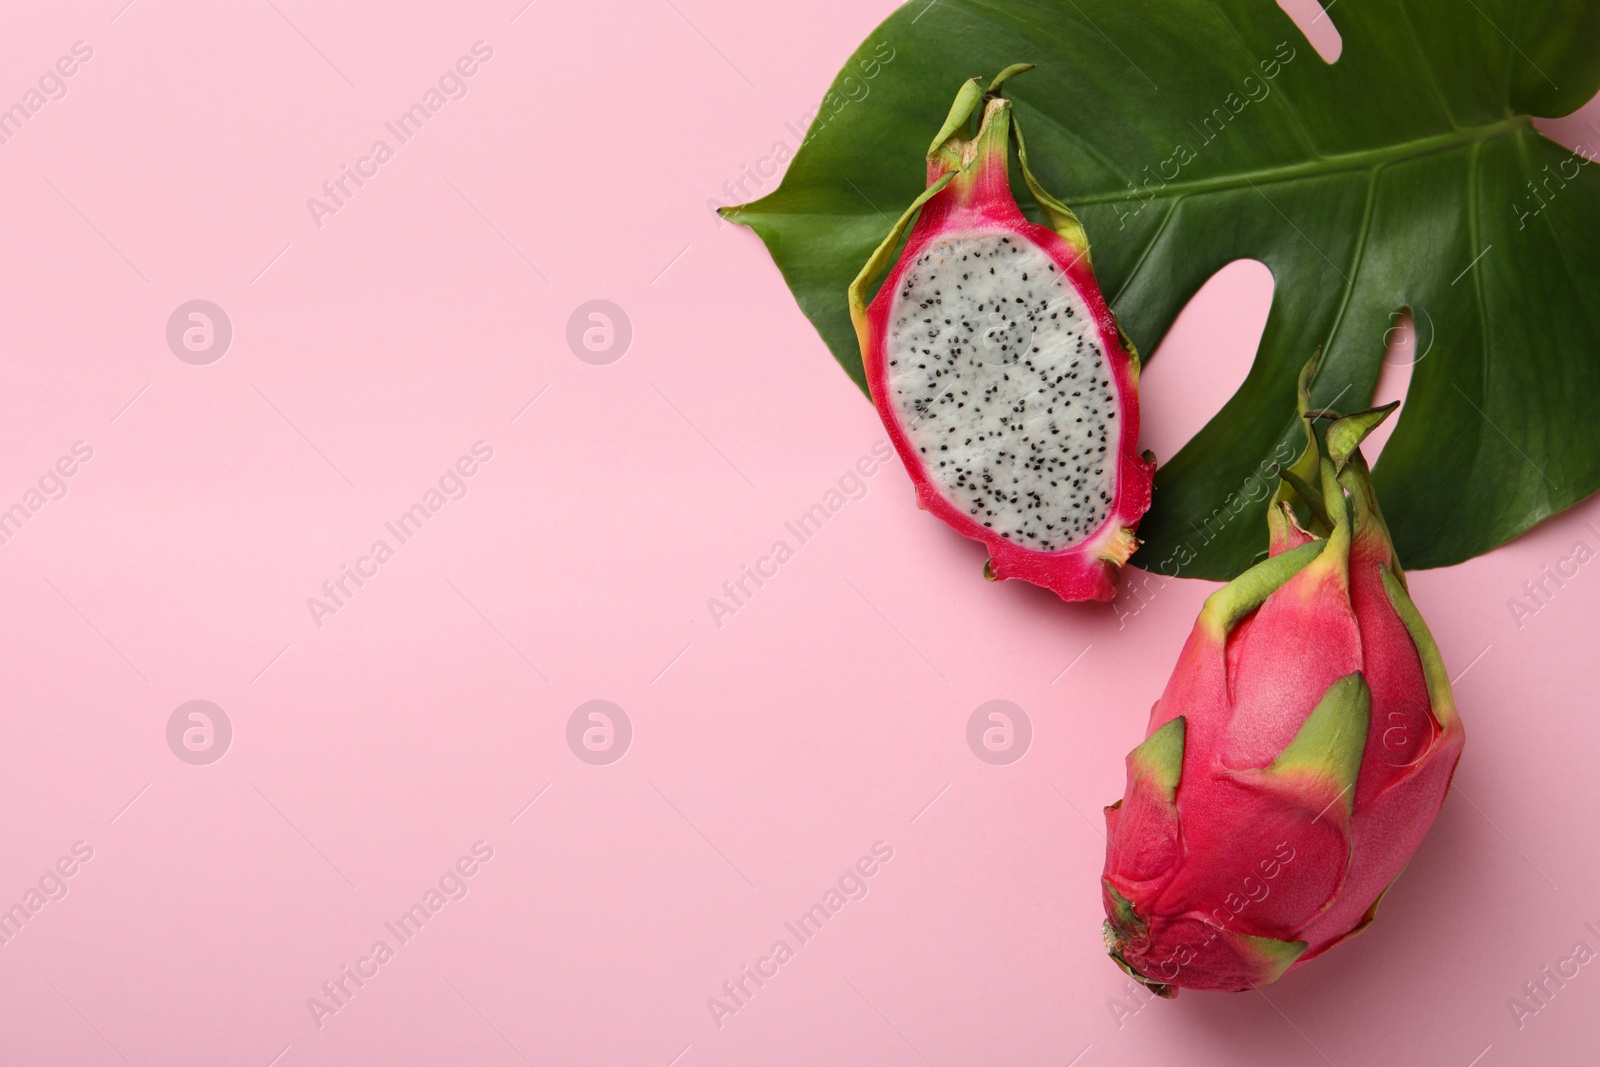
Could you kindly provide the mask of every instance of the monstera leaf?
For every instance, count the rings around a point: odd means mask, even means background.
[[[803,308],[849,375],[864,383],[844,296],[849,281],[924,183],[923,156],[962,80],[1032,61],[1037,69],[1008,83],[1041,184],[1075,209],[1087,228],[1101,285],[1140,352],[1152,353],[1184,304],[1213,272],[1240,257],[1261,260],[1275,276],[1274,301],[1256,359],[1244,384],[1186,447],[1163,460],[1137,563],[1171,574],[1224,579],[1239,573],[1266,543],[1254,473],[1300,448],[1294,405],[1296,373],[1319,344],[1326,352],[1313,401],[1352,412],[1373,395],[1395,313],[1409,308],[1418,327],[1417,359],[1399,422],[1374,476],[1401,558],[1412,568],[1452,564],[1489,550],[1600,487],[1600,167],[1540,136],[1528,117],[1570,114],[1600,88],[1600,3],[1571,0],[1346,0],[1326,7],[1344,42],[1337,62],[1326,65],[1271,0],[918,0],[892,15],[845,65],[777,191],[727,214],[759,233]]]

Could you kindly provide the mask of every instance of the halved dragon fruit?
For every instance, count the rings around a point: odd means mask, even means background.
[[[1120,967],[1164,997],[1179,988],[1239,990],[1269,983],[1364,929],[1440,810],[1462,750],[1464,733],[1441,656],[1409,594],[1358,445],[1395,405],[1342,417],[1309,409],[1314,361],[1302,372],[1299,407],[1307,437],[1306,451],[1283,475],[1269,515],[1271,556],[1210,596],[1151,717],[1145,741],[1128,755],[1126,795],[1107,810],[1107,854],[1102,882],[1107,950]]]
[[[1044,191],[1032,175],[1010,101],[997,96],[1005,79],[1032,66],[1015,65],[998,75],[986,90],[978,78],[965,83],[927,156],[928,188],[900,218],[849,288],[850,307],[874,404],[915,485],[919,504],[991,552],[984,573],[991,580],[1019,578],[1050,589],[1067,600],[1111,600],[1118,570],[1138,546],[1134,531],[1149,506],[1154,456],[1137,452],[1139,356],[1120,329],[1095,281],[1084,229],[1072,211]],[[1015,136],[1022,176],[1050,228],[1027,221],[1010,191],[1008,168],[1011,137]],[[913,216],[916,225],[869,307],[866,291],[885,272]],[[982,114],[975,136],[962,137],[974,114]]]

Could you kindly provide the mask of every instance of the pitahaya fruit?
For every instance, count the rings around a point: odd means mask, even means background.
[[[1441,655],[1410,598],[1358,444],[1396,405],[1341,417],[1308,408],[1315,358],[1301,374],[1299,408],[1309,442],[1302,456],[1284,472],[1269,513],[1270,556],[1209,597],[1150,721],[1145,741],[1128,755],[1125,798],[1107,809],[1107,855],[1103,880],[1106,949],[1122,969],[1167,997],[1178,987],[1235,991],[1268,983],[1363,929],[1435,818],[1449,787],[1465,739]]]
[[[1032,66],[1015,65],[998,75],[986,90],[976,78],[965,83],[927,156],[928,187],[897,222],[849,288],[849,303],[874,404],[915,486],[919,504],[965,536],[985,543],[991,554],[983,573],[991,580],[1018,578],[1049,588],[1067,600],[1111,600],[1118,570],[1138,545],[1134,530],[1149,506],[1154,456],[1137,454],[1139,358],[1121,331],[1095,281],[1084,229],[1072,212],[1042,189],[1032,175],[1010,102],[997,95],[1005,79]],[[1026,220],[1009,189],[1008,164],[1014,135],[1023,179],[1050,227]],[[917,223],[869,307],[868,290],[886,268],[914,215]],[[963,136],[975,113],[982,117],[970,141]]]

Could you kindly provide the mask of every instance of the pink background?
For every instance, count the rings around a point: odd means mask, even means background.
[[[417,5],[107,1],[12,7],[0,33],[0,103],[18,99],[80,39],[94,54],[1,150],[0,509],[20,501],[78,440],[94,453],[0,550],[0,692],[5,693],[0,907],[20,900],[80,840],[94,853],[0,950],[0,1064],[606,1064],[1494,1064],[1593,1062],[1600,965],[1588,965],[1519,1030],[1506,1001],[1600,926],[1593,658],[1600,568],[1588,565],[1520,628],[1507,602],[1581,540],[1600,548],[1600,505],[1585,504],[1485,559],[1414,576],[1414,591],[1451,665],[1470,739],[1454,793],[1373,931],[1261,994],[1195,995],[1134,1009],[1099,940],[1100,807],[1121,795],[1123,764],[1210,583],[1179,580],[1117,606],[1065,606],[1031,587],[981,581],[982,552],[915,510],[903,471],[888,466],[719,628],[706,606],[882,438],[871,408],[836,368],[753,236],[707,211],[810,112],[843,57],[893,6],[835,1],[761,8],[715,0]],[[1144,378],[1146,445],[1169,457],[1242,378],[1270,303],[1271,277],[1248,262],[1222,272],[1183,315]],[[494,49],[466,87],[319,228],[305,205],[479,39]],[[224,358],[202,367],[176,359],[163,332],[175,307],[198,297],[222,306],[235,332]],[[568,316],[591,299],[613,300],[632,322],[632,346],[609,366],[580,362],[565,340]],[[974,707],[1014,700],[1032,720],[1032,748],[1008,767],[979,762],[964,737]],[[623,707],[634,732],[624,759],[592,766],[567,747],[568,716],[592,698]],[[221,706],[234,732],[223,759],[191,766],[167,747],[168,717],[196,698]],[[810,944],[784,930],[880,840],[894,855]],[[480,440],[494,455],[408,544],[383,530]],[[494,854],[408,944],[384,929],[481,840]],[[783,937],[796,954],[719,1028],[706,1002]],[[319,628],[306,603],[382,537],[397,551]],[[395,954],[319,1027],[307,1002],[383,937]],[[1573,119],[1558,127],[1569,144],[1592,135]]]

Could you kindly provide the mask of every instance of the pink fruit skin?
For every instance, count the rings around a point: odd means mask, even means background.
[[[1465,740],[1432,639],[1409,630],[1383,580],[1404,583],[1381,520],[1359,514],[1345,532],[1317,542],[1289,522],[1276,526],[1272,554],[1317,554],[1252,610],[1221,623],[1209,600],[1151,717],[1147,739],[1181,715],[1181,769],[1170,801],[1153,782],[1139,749],[1130,755],[1126,799],[1106,810],[1108,847],[1103,881],[1108,945],[1126,968],[1165,994],[1177,986],[1232,991],[1270,982],[1366,926],[1379,899],[1416,849],[1443,802]],[[1371,695],[1355,782],[1299,768],[1268,772],[1333,685],[1358,671]]]
[[[1003,147],[974,161],[972,181],[957,179],[925,204],[904,249],[868,309],[869,341],[863,352],[867,381],[878,413],[915,486],[919,504],[964,536],[985,543],[991,554],[989,573],[997,580],[1017,578],[1050,589],[1068,601],[1114,599],[1118,569],[1138,544],[1131,536],[1150,505],[1155,461],[1138,453],[1139,416],[1136,361],[1124,347],[1118,325],[1097,284],[1088,257],[1051,230],[1028,221],[1011,193]],[[1080,544],[1053,552],[1030,550],[995,534],[944,498],[930,479],[917,452],[904,433],[886,386],[887,361],[883,356],[890,307],[904,275],[926,245],[942,237],[975,231],[1018,234],[1048,253],[1089,307],[1111,370],[1119,405],[1118,462],[1112,506],[1104,523]],[[936,160],[929,160],[928,182],[931,186],[947,169]]]

